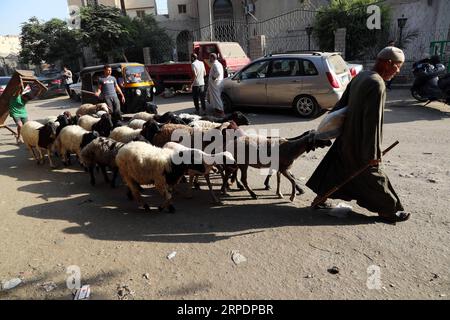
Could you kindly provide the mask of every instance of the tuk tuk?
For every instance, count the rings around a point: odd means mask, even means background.
[[[112,74],[116,79],[125,97],[126,103],[121,105],[121,113],[135,113],[148,110],[149,106],[153,105],[154,96],[156,91],[154,84],[144,65],[136,63],[115,63],[110,65],[112,69]],[[88,103],[96,104],[102,102],[103,97],[98,97],[94,95],[97,90],[99,78],[103,77],[103,72],[104,65],[85,67],[80,73],[81,81],[81,101],[83,104]]]

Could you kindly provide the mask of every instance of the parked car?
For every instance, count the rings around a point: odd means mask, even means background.
[[[210,66],[209,57],[212,52],[218,54],[218,61],[224,66],[225,76],[232,75],[248,64],[250,60],[238,42],[193,42],[193,52],[198,55],[198,60],[204,62],[207,74],[209,74]],[[161,93],[166,88],[173,88],[176,90],[182,89],[184,86],[188,86],[192,85],[193,73],[190,60],[185,62],[174,62],[159,64],[147,65],[146,67],[150,75],[155,82],[157,90],[157,94]]]
[[[82,81],[81,77],[79,77],[77,82],[69,86],[70,96],[73,100],[77,101],[81,101],[82,95]]]
[[[3,93],[3,92],[6,88],[6,87],[8,84],[11,78],[12,77],[0,77],[0,97]]]
[[[348,67],[349,67],[352,78],[359,74],[362,70],[363,72],[363,65],[359,64],[352,64],[347,62]]]
[[[44,73],[43,72],[42,76],[38,77],[38,80],[44,84],[47,87],[48,91],[40,97],[43,98],[47,98],[54,97],[60,95],[66,95],[67,93],[66,89],[63,83],[61,72],[57,71],[52,71]]]
[[[255,60],[245,67],[235,75],[224,80],[224,88],[222,97],[226,111],[231,111],[233,106],[278,107],[292,108],[300,117],[313,117],[318,114],[324,109],[331,109],[341,97],[352,77],[350,70],[347,64],[338,53],[315,52],[313,53],[291,54],[283,54],[271,55]]]

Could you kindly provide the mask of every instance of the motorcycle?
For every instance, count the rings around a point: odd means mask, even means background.
[[[417,100],[421,102],[427,102],[425,106],[434,101],[440,101],[450,105],[450,73],[446,73],[446,69],[444,65],[440,63],[439,58],[435,56],[430,58],[424,59],[414,63],[412,71],[415,78],[411,91],[412,96]]]

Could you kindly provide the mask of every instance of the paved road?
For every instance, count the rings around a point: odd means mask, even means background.
[[[309,205],[315,195],[309,189],[292,204],[288,198],[278,199],[273,191],[262,190],[264,177],[255,170],[251,171],[249,182],[260,197],[252,201],[245,191],[233,191],[221,207],[212,204],[207,190],[195,191],[193,199],[184,199],[182,189],[175,197],[176,214],[146,214],[126,199],[123,185],[113,190],[103,183],[100,175],[98,187],[89,186],[88,175],[78,166],[50,170],[48,166],[37,166],[23,147],[15,146],[13,137],[5,130],[0,132],[0,173],[2,220],[0,227],[0,280],[22,277],[23,283],[12,291],[0,292],[0,299],[71,299],[71,292],[66,285],[66,267],[74,265],[80,267],[82,284],[91,284],[93,299],[334,299],[361,298],[390,299],[405,298],[448,299],[450,292],[450,227],[448,200],[450,168],[450,107],[436,103],[426,108],[409,99],[407,90],[390,91],[385,117],[384,146],[398,139],[401,144],[386,157],[385,167],[406,208],[412,213],[412,220],[395,226],[379,223],[374,215],[351,203],[353,213],[344,218],[310,210]],[[296,136],[317,126],[321,119],[303,120],[295,117],[288,111],[270,110],[265,112],[246,109],[254,129],[279,129],[282,136]],[[63,97],[31,103],[28,108],[31,119],[43,119],[68,109],[73,110],[78,106]],[[327,150],[318,150],[299,159],[292,170],[303,184]],[[169,99],[159,98],[160,111],[193,111],[189,96],[179,96]],[[248,260],[236,266],[232,260],[232,251],[239,251]],[[149,203],[156,207],[161,196],[148,189]],[[125,285],[135,294],[127,295],[117,293]],[[53,282],[58,286],[47,293],[44,283]],[[290,183],[282,179],[282,189],[287,195]],[[339,274],[332,275],[326,270],[335,266],[339,268]],[[173,252],[177,252],[175,259],[166,259]],[[368,289],[367,281],[376,289]]]

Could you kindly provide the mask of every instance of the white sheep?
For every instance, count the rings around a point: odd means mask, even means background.
[[[53,144],[56,137],[56,127],[55,123],[49,122],[44,125],[38,122],[34,121],[27,121],[23,126],[21,133],[25,144],[38,164],[42,161],[43,164],[45,160],[42,153],[41,148],[47,149],[47,153],[49,161],[51,167],[54,168],[54,165],[51,158],[51,149]],[[35,156],[34,149],[36,149],[39,155],[39,159]]]
[[[188,125],[194,128],[198,128],[203,130],[207,130],[220,127],[224,124],[222,123],[212,122],[205,120],[200,120],[196,121],[193,121]],[[228,121],[227,123],[229,124]]]
[[[129,127],[125,126],[121,126],[114,129],[111,133],[109,137],[114,140],[123,143],[128,143],[132,141],[134,141],[140,137],[142,130],[143,129],[133,129]]]
[[[71,125],[63,128],[59,134],[55,141],[54,148],[58,153],[61,157],[63,162],[65,165],[70,164],[70,153],[75,153],[80,160],[81,149],[88,144],[94,139],[100,137],[96,131],[92,132],[88,131],[77,125]]]
[[[78,125],[84,129],[88,131],[91,131],[93,126],[94,125],[100,121],[100,118],[97,118],[90,115],[83,115],[85,116],[81,116],[78,120]]]
[[[139,112],[134,115],[131,120],[133,120],[138,119],[147,121],[154,118],[154,116],[156,115],[145,112]]]
[[[194,150],[186,151],[185,155],[191,160],[190,163],[179,163],[175,157],[175,150],[159,148],[144,142],[131,142],[122,147],[119,151],[116,157],[116,162],[122,177],[129,189],[128,196],[132,196],[137,200],[140,205],[143,205],[146,211],[150,210],[148,204],[144,202],[139,191],[140,185],[145,185],[154,184],[155,187],[164,198],[164,203],[158,208],[161,211],[167,208],[170,212],[176,211],[171,202],[172,197],[171,190],[181,179],[186,174],[204,174],[205,170],[205,166],[201,159],[201,155]],[[195,164],[199,161],[198,156],[201,164]]]
[[[80,117],[86,115],[90,115],[95,114],[100,111],[104,111],[108,113],[109,113],[109,109],[107,105],[104,103],[100,103],[96,105],[90,104],[84,104],[77,110],[76,115]]]
[[[141,119],[135,119],[129,122],[128,126],[129,127],[136,130],[137,129],[142,129],[146,121]]]
[[[204,152],[200,150],[197,151],[202,155],[205,165],[205,172],[203,175],[206,181],[211,195],[215,203],[220,203],[220,202],[214,193],[212,187],[209,176],[211,171],[214,166],[223,165],[235,165],[236,161],[230,152],[223,152],[211,155]],[[170,149],[176,152],[194,150],[175,142],[169,142],[164,145],[164,149]],[[198,183],[198,174],[196,175],[191,174],[189,178],[189,192],[188,197],[192,197],[192,189],[194,182]]]

